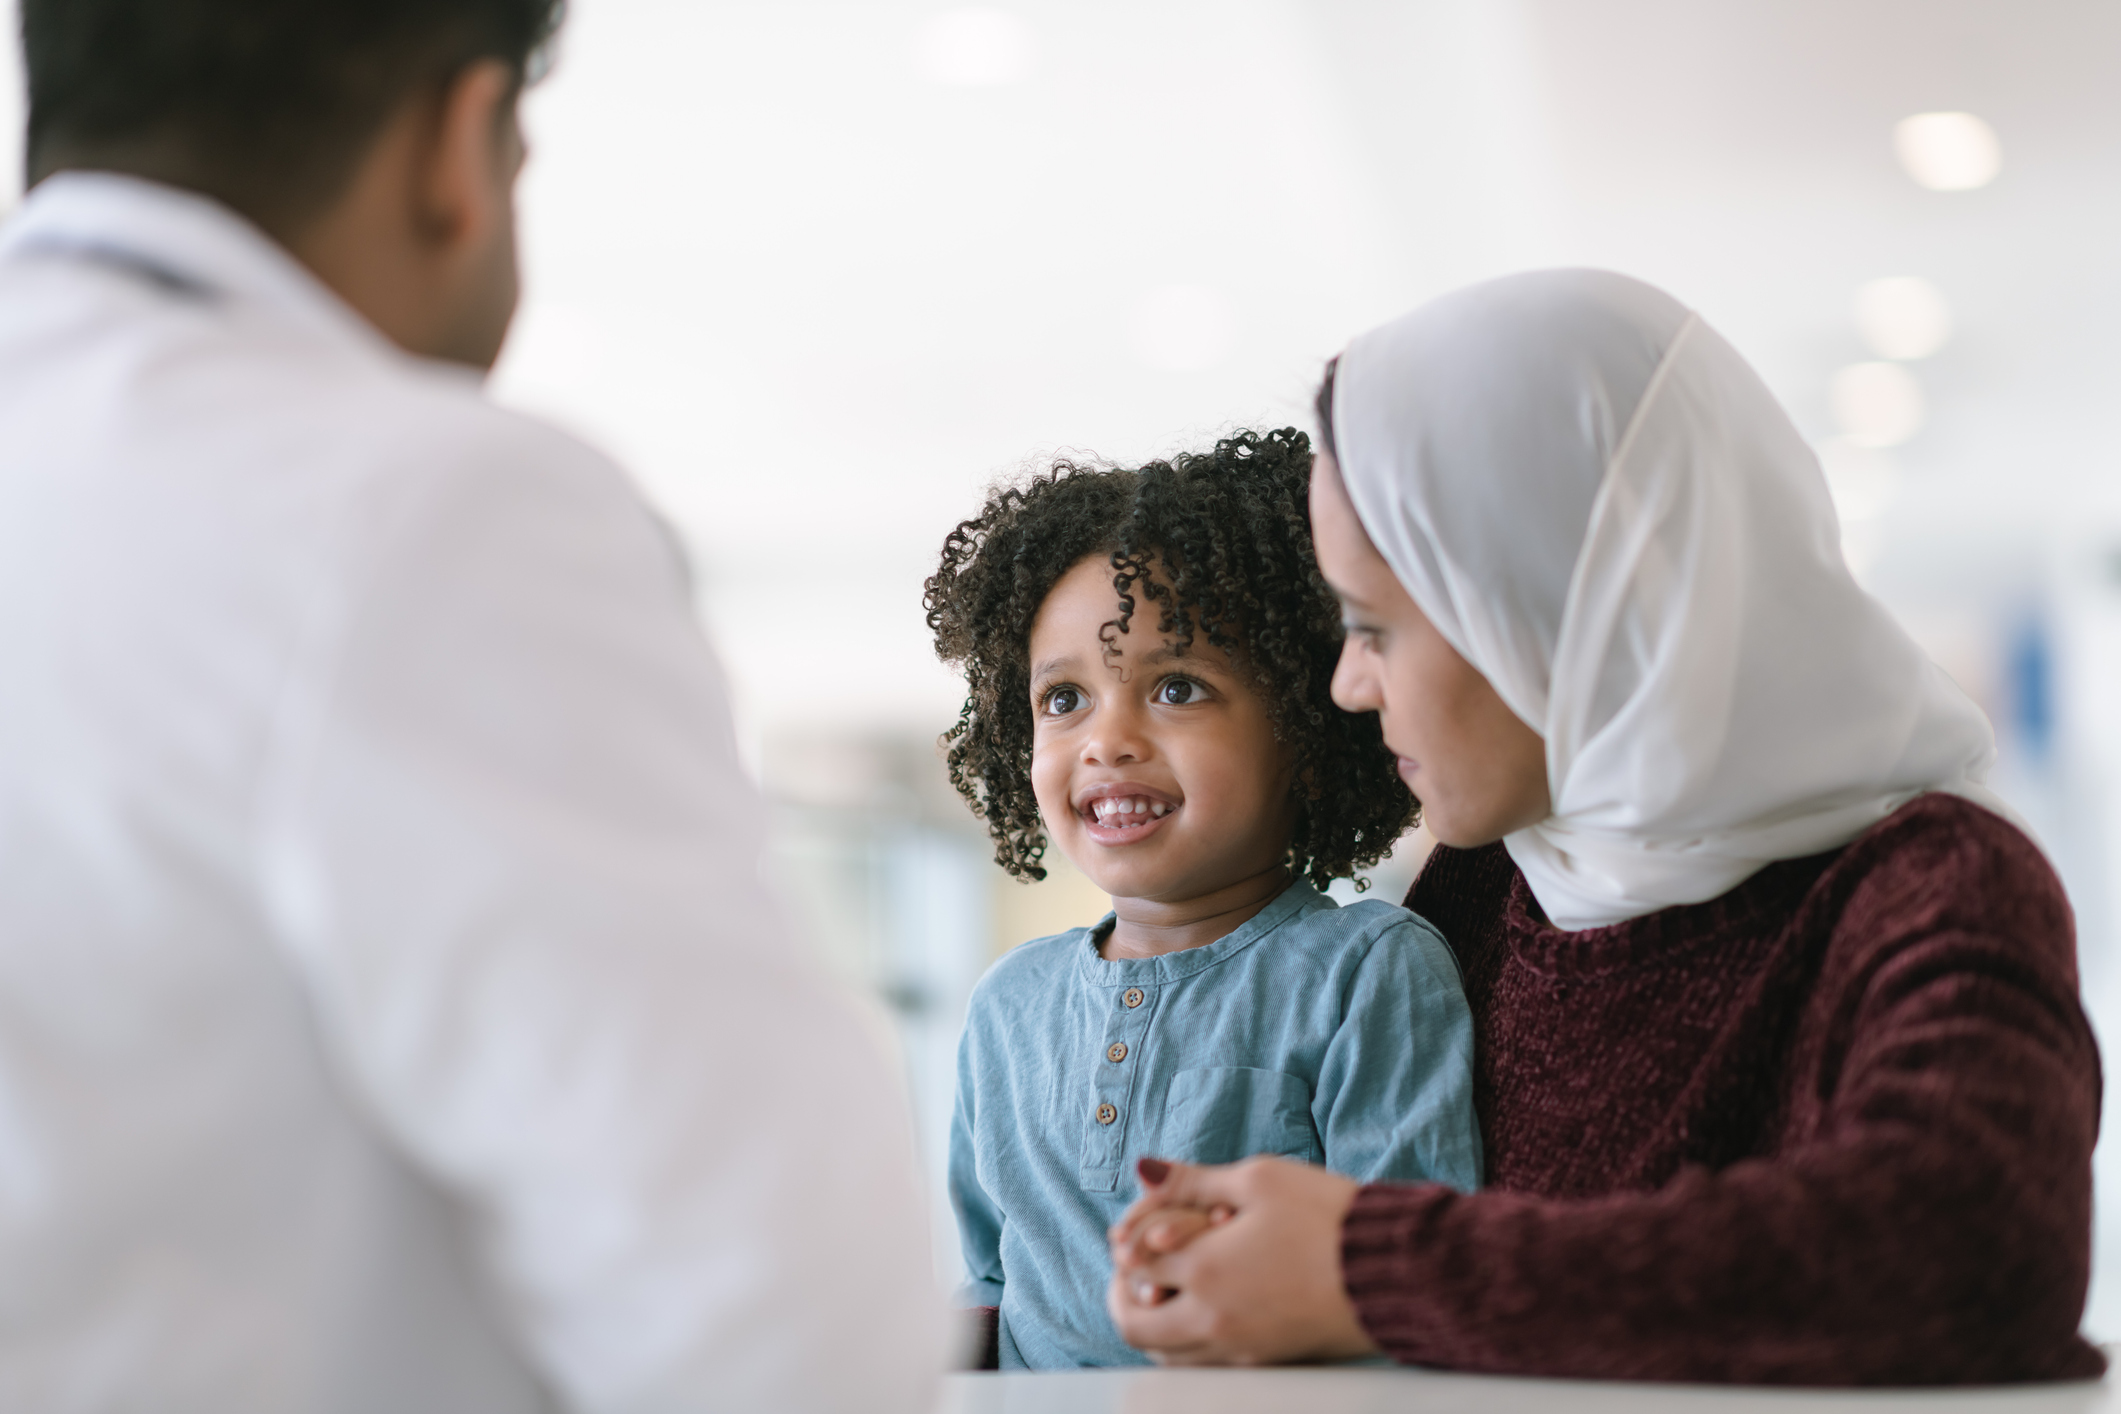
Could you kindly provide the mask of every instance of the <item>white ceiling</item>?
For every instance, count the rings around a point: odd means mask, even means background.
[[[998,469],[1060,445],[1136,457],[1236,421],[1296,422],[1318,364],[1349,332],[1388,315],[1422,288],[1392,250],[1318,37],[1300,10],[1249,0],[1201,4],[1082,3],[1021,8],[1035,48],[1025,81],[995,88],[943,88],[922,77],[915,50],[932,5],[587,0],[578,10],[556,75],[531,101],[535,157],[524,194],[530,301],[499,381],[503,395],[577,423],[632,464],[698,547],[710,616],[757,724],[942,725],[955,691],[925,644],[918,588],[949,526],[978,507],[981,486]],[[1219,291],[1229,322],[1227,357],[1202,372],[1162,372],[1139,361],[1133,324],[1142,301],[1173,285]]]
[[[1021,80],[982,88],[937,84],[922,69],[922,36],[948,5],[873,0],[576,0],[558,71],[528,101],[535,152],[523,192],[528,299],[496,382],[500,396],[574,426],[627,461],[696,547],[706,607],[752,727],[934,729],[954,703],[952,680],[928,658],[918,588],[943,534],[995,473],[1062,446],[1133,458],[1246,422],[1301,422],[1316,366],[1350,334],[1454,283],[1531,264],[1600,263],[1660,282],[1699,308],[1753,357],[1809,435],[1828,436],[1828,378],[1865,354],[1850,311],[1856,286],[1879,275],[1923,275],[1951,300],[1957,334],[1917,370],[1930,400],[1929,427],[1900,450],[1904,492],[1870,534],[1873,586],[1944,637],[2035,592],[2055,537],[2098,505],[2117,461],[2115,331],[2121,328],[2121,6],[2102,0],[1158,0],[1025,0],[1000,6],[1029,39]],[[2003,176],[1980,192],[1941,194],[1918,189],[1894,163],[1891,124],[1932,108],[1976,111],[2002,135]],[[1223,326],[1188,372],[1158,367],[1138,325],[1161,309]],[[20,133],[20,82],[12,48],[0,68],[0,131]],[[0,150],[0,190],[14,189],[20,142]]]
[[[1243,421],[1299,422],[1318,363],[1351,334],[1452,283],[1538,263],[1606,264],[1660,282],[1701,309],[1755,359],[1809,434],[1829,435],[1825,388],[1832,371],[1865,355],[1850,312],[1856,286],[1876,276],[1922,274],[1946,292],[1960,332],[1919,370],[1933,408],[1929,428],[1899,453],[1908,488],[1877,529],[1873,583],[1918,617],[2018,594],[2058,501],[2115,460],[2105,415],[2121,286],[2105,272],[2121,237],[2121,101],[2112,78],[2121,7],[2089,0],[1782,0],[1704,5],[1695,0],[1085,0],[1007,4],[1031,41],[1021,81],[971,89],[931,82],[919,54],[937,4],[579,0],[557,72],[529,103],[536,153],[523,193],[530,296],[498,381],[501,395],[574,424],[632,464],[698,548],[707,609],[755,726],[936,727],[953,704],[951,679],[928,661],[917,596],[934,549],[993,473],[1060,445],[1134,458]],[[1890,129],[1906,113],[1943,108],[1980,112],[2003,137],[2004,175],[1982,192],[1920,190],[1895,165]],[[1145,365],[1135,324],[1170,285],[1226,319],[1225,355],[1183,373]]]

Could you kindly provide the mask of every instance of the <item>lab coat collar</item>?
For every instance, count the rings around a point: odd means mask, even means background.
[[[359,344],[379,352],[397,353],[395,346],[264,232],[219,202],[201,194],[131,176],[104,172],[66,171],[38,183],[0,232],[0,261],[35,255],[76,255],[122,266],[170,291],[208,300],[229,299],[268,307],[335,340]]]

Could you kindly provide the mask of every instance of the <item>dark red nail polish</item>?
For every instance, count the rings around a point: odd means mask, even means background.
[[[1143,1157],[1137,1161],[1137,1172],[1143,1182],[1151,1186],[1161,1184],[1170,1174],[1170,1164],[1163,1160],[1151,1157]]]

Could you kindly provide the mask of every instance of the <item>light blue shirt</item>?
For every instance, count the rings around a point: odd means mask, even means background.
[[[1004,1369],[1147,1363],[1116,1334],[1104,1307],[1110,1268],[1105,1230],[1139,1193],[1132,1163],[1145,1154],[1197,1163],[1227,1163],[1257,1154],[1282,1154],[1364,1180],[1434,1180],[1468,1191],[1480,1183],[1482,1150],[1472,1099],[1472,1022],[1455,962],[1438,932],[1418,915],[1376,900],[1343,907],[1299,881],[1231,935],[1206,946],[1146,959],[1103,960],[1097,949],[1114,920],[1024,944],[998,961],[974,991],[961,1048],[949,1181],[970,1279],[961,1304],[999,1306],[999,1360]]]

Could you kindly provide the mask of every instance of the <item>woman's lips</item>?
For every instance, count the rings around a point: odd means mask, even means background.
[[[1419,770],[1419,764],[1412,758],[1401,755],[1396,757],[1397,772],[1401,779],[1411,786],[1415,776]]]

